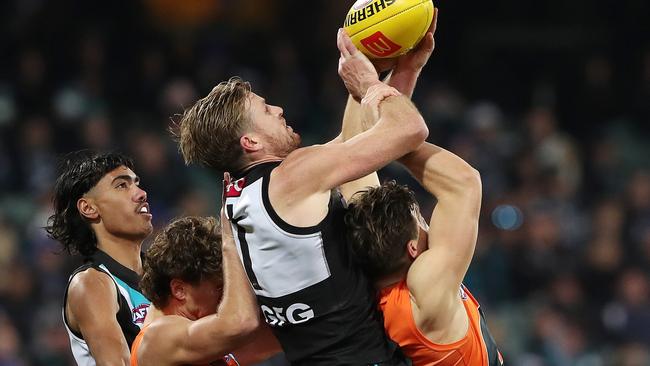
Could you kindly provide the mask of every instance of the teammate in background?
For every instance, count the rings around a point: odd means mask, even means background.
[[[345,32],[338,30],[337,43],[340,52],[339,73],[351,95],[358,101],[375,106],[379,120],[373,128],[349,140],[338,138],[328,144],[299,148],[300,138],[285,122],[282,108],[267,104],[263,98],[250,91],[250,85],[236,78],[220,84],[185,112],[179,126],[180,149],[187,163],[198,163],[219,171],[230,171],[234,181],[226,187],[226,214],[237,232],[236,239],[244,267],[266,320],[273,328],[289,360],[295,365],[333,365],[402,364],[393,347],[387,340],[376,310],[373,291],[364,274],[354,264],[345,239],[343,216],[344,204],[336,187],[369,174],[421,145],[429,132],[420,114],[408,99],[380,81],[374,67],[366,57],[356,49]]]
[[[139,331],[150,303],[139,291],[138,282],[142,271],[141,248],[142,241],[152,232],[152,216],[149,209],[146,192],[139,187],[139,179],[133,171],[133,163],[131,159],[120,154],[110,153],[101,154],[89,151],[80,151],[68,155],[62,162],[63,171],[56,181],[53,200],[54,214],[49,217],[46,229],[50,237],[59,241],[68,253],[83,255],[85,263],[72,273],[64,295],[63,320],[70,339],[73,355],[78,365],[128,365],[130,345]]]
[[[280,351],[279,345],[266,326],[261,327],[258,307],[237,253],[229,223],[220,227],[218,220],[211,217],[184,217],[173,222],[159,234],[147,252],[141,285],[144,293],[151,299],[155,307],[148,315],[145,325],[132,345],[131,366],[200,364],[221,365],[246,365],[261,361]],[[249,343],[248,350],[239,348],[245,343]],[[227,222],[222,213],[222,224]]]

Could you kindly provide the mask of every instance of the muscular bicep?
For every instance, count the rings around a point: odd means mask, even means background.
[[[67,305],[69,313],[87,344],[93,357],[98,365],[128,365],[130,352],[125,338],[116,318],[119,307],[117,300],[117,290],[113,281],[106,274],[90,269],[75,276],[70,285],[68,292]]]
[[[212,362],[221,358],[250,339],[250,332],[244,333],[239,330],[239,326],[230,320],[227,315],[220,317],[217,313],[193,321],[179,316],[165,316],[150,325],[141,346],[139,355],[141,359],[157,360],[162,363],[178,365],[183,364],[199,364]],[[155,347],[151,348],[152,343]]]
[[[293,195],[306,196],[316,193],[321,193],[374,172],[412,150],[422,143],[428,132],[422,118],[410,101],[401,96],[388,97],[381,105],[379,121],[369,130],[353,137],[343,143],[314,146],[298,150],[289,155],[279,167],[284,173],[278,175],[284,177],[282,184],[286,184],[286,191]]]
[[[428,249],[415,260],[409,271],[409,287],[422,299],[427,298],[435,302],[440,294],[455,295],[472,259],[476,242],[481,201],[481,184],[478,172],[456,155],[437,146],[425,143],[416,151],[406,156],[401,160],[428,191],[437,198],[437,203],[431,217],[428,232]]]
[[[444,300],[440,297],[455,296],[472,259],[478,234],[478,219],[480,207],[480,186],[473,188],[478,192],[467,191],[466,196],[453,200],[439,200],[433,212],[428,233],[428,241],[429,249],[416,258],[409,271],[408,277],[409,287],[418,301],[436,304]]]

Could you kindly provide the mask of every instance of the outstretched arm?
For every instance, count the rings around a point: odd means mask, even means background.
[[[438,10],[434,8],[434,15],[431,25],[423,38],[417,46],[406,54],[395,59],[389,60],[378,59],[373,62],[375,67],[380,71],[392,70],[386,81],[387,85],[394,87],[397,91],[410,98],[413,94],[419,75],[433,52],[435,44],[434,39],[437,23]],[[347,141],[352,137],[369,129],[379,120],[374,112],[369,109],[364,110],[359,102],[349,95],[344,114],[340,141]],[[355,193],[368,187],[379,185],[378,175],[374,172],[369,175],[354,181],[346,183],[341,186],[341,192],[348,202]]]
[[[449,320],[444,316],[458,309],[458,290],[472,259],[477,238],[482,188],[479,173],[462,159],[450,152],[437,146],[425,143],[416,151],[406,155],[400,160],[422,184],[427,190],[437,198],[437,204],[432,214],[428,231],[428,249],[418,256],[411,266],[407,278],[409,288],[416,300],[420,313],[426,319],[444,321]],[[434,328],[438,324],[434,323],[427,323]]]
[[[273,170],[269,186],[269,198],[278,215],[293,226],[309,226],[317,224],[325,215],[331,189],[368,175],[416,148],[423,142],[428,134],[428,130],[423,118],[408,98],[400,95],[392,95],[378,102],[377,111],[378,121],[372,128],[344,142],[310,147],[296,150],[287,157],[278,168]],[[345,32],[339,31],[338,42],[340,53],[339,73],[350,93],[356,99],[362,99],[368,96],[377,95],[388,90],[395,94],[395,91],[379,80],[373,65],[361,52],[357,50]]]

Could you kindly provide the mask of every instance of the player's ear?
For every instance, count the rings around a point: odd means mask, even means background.
[[[420,254],[419,252],[418,245],[418,241],[419,240],[415,239],[413,240],[409,240],[407,244],[407,252],[409,256],[410,259],[413,260]]]
[[[170,285],[171,295],[175,298],[179,300],[183,301],[185,300],[187,295],[186,288],[186,284],[182,281],[178,279],[173,279],[170,281]]]
[[[99,213],[92,199],[87,197],[80,197],[77,202],[77,208],[81,215],[86,218],[91,220],[95,220],[99,217]]]
[[[246,133],[240,137],[240,145],[244,150],[246,152],[254,152],[258,151],[262,148],[262,144],[254,133]]]

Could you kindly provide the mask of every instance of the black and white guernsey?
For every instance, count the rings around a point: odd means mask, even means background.
[[[375,294],[368,280],[353,262],[345,237],[345,227],[343,219],[346,207],[339,191],[332,191],[327,215],[318,225],[311,227],[295,227],[282,220],[271,206],[268,194],[270,173],[280,162],[271,162],[258,165],[232,178],[231,184],[225,187],[226,210],[243,264],[267,323],[272,327],[292,365],[391,365],[395,346],[387,340],[376,304]]]

